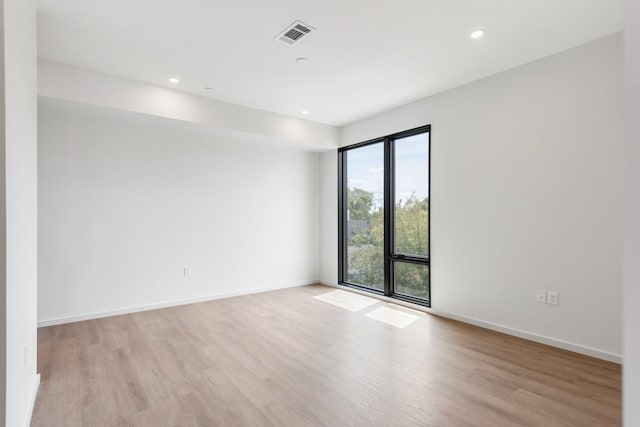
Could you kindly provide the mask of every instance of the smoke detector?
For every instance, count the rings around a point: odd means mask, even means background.
[[[300,21],[296,21],[290,25],[286,28],[273,39],[279,41],[289,46],[292,46],[299,42],[300,40],[311,32],[316,29]]]

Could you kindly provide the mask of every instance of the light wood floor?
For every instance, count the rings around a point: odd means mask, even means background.
[[[43,378],[33,418],[33,426],[331,426],[615,426],[621,423],[621,366],[425,314],[403,330],[366,317],[366,313],[387,304],[381,303],[354,313],[311,298],[333,289],[316,285],[44,328],[39,330],[39,371]]]

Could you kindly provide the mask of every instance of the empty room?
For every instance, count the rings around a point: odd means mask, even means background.
[[[629,0],[358,0],[330,1],[0,0],[1,241],[0,260],[0,427],[135,426],[640,426],[640,311],[636,306],[640,293],[640,138],[636,124],[640,117],[640,2]]]

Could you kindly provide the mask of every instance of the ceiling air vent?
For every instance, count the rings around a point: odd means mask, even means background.
[[[290,46],[292,46],[301,40],[305,36],[316,29],[300,21],[295,21],[295,22],[282,31],[282,32],[275,37],[275,41],[280,41]]]

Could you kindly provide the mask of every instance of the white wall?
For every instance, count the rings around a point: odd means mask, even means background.
[[[627,188],[626,198],[627,204],[625,230],[626,242],[625,253],[624,300],[624,405],[624,424],[630,427],[640,425],[640,356],[640,342],[638,330],[640,323],[640,311],[637,306],[640,299],[640,223],[638,219],[640,215],[640,132],[637,121],[640,114],[640,2],[629,0],[626,3],[625,18],[625,71],[626,147],[627,169],[626,180]]]
[[[7,285],[6,276],[6,170],[5,166],[6,136],[5,105],[6,101],[5,94],[5,52],[4,29],[5,25],[4,20],[4,0],[0,0],[0,118],[0,426],[6,419],[6,348],[7,315],[6,292]]]
[[[432,281],[433,308],[437,311],[498,329],[506,327],[510,332],[618,361],[621,353],[621,263],[623,195],[622,86],[622,36],[618,34],[346,126],[342,131],[342,146],[426,124],[432,124],[432,181],[431,185]],[[336,200],[334,156],[322,155],[321,207]],[[321,247],[322,278],[336,282],[336,245],[327,240]],[[559,307],[535,303],[536,289],[556,290],[561,294]],[[329,228],[322,228],[322,235],[335,235],[336,223],[332,208],[327,210]]]
[[[320,259],[319,272],[319,276],[322,281],[326,283],[336,283],[337,279],[337,268],[338,264],[337,251],[338,244],[337,227],[338,222],[337,193],[337,152],[333,150],[320,154],[320,171],[321,175],[320,180],[320,242],[319,240],[320,248],[319,253]]]
[[[6,270],[2,278],[2,285],[5,289],[5,299],[2,309],[6,324],[6,360],[1,369],[7,373],[2,393],[5,397],[5,409],[2,420],[9,426],[22,426],[29,421],[38,381],[36,370],[37,241],[37,213],[36,74],[35,3],[31,0],[4,0],[1,4],[3,9],[2,30],[4,34],[3,47],[3,65],[4,79],[0,84],[4,86],[3,109],[4,121],[2,130],[3,174],[1,187],[5,202],[2,225],[4,237],[3,242]]]
[[[151,119],[128,113],[120,113],[41,98],[39,116],[39,296],[38,319],[45,324],[131,308],[315,282],[318,272],[318,154],[252,141],[241,133],[186,130],[165,119]],[[183,266],[192,267],[192,277],[183,278]]]

